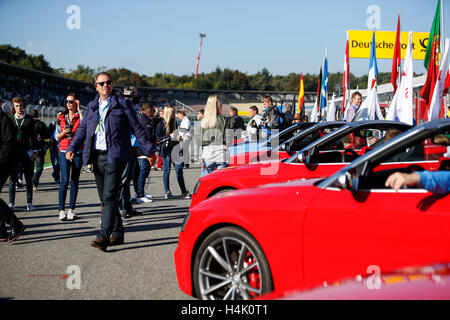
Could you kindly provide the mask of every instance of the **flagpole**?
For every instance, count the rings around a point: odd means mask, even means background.
[[[445,31],[444,24],[444,7],[443,2],[444,1],[440,0],[440,6],[441,4],[440,13],[440,20],[441,18],[440,25],[440,29],[441,27],[440,34],[440,41],[441,57],[444,54],[445,50],[445,38],[444,29]],[[442,66],[442,58],[441,59],[441,63],[440,66]]]

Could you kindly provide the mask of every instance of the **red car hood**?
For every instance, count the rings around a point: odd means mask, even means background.
[[[305,179],[295,180],[287,182],[262,185],[255,187],[237,190],[230,190],[230,191],[218,194],[199,203],[194,208],[199,210],[210,209],[214,209],[214,207],[225,205],[225,206],[230,207],[230,197],[233,197],[232,203],[238,203],[241,205],[248,204],[257,210],[257,205],[265,206],[265,202],[269,199],[276,201],[285,197],[289,194],[309,193],[313,193],[318,190],[308,190],[317,182],[323,179],[317,178],[313,179]],[[248,199],[252,199],[249,204]]]

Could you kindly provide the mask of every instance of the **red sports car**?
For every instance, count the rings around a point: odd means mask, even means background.
[[[257,142],[242,143],[229,148],[230,156],[229,165],[234,166],[242,165],[269,159],[279,159],[288,158],[290,155],[282,147],[287,143],[291,143],[296,142],[293,148],[301,148],[322,136],[327,132],[344,125],[348,123],[344,121],[333,121],[335,122],[317,123],[313,122],[296,124],[282,131],[278,134],[274,134],[271,138],[265,141],[257,143]],[[312,132],[313,136],[308,137]]]
[[[372,137],[379,139],[373,134],[378,134],[381,139],[387,131],[400,133],[409,129],[409,125],[397,122],[385,121],[359,121],[345,124],[338,129],[333,125],[319,124],[305,130],[295,137],[287,140],[281,147],[292,156],[288,159],[278,160],[255,163],[239,166],[232,166],[224,169],[218,170],[199,179],[193,191],[190,208],[213,195],[231,190],[247,188],[270,183],[285,182],[290,180],[323,177],[327,177],[339,170],[368,150],[367,141]],[[385,168],[402,165],[397,162],[381,165]],[[330,129],[335,131],[319,138],[320,133]],[[298,155],[304,156],[303,162],[299,162]],[[302,150],[296,153],[291,150]],[[377,143],[383,143],[382,139]],[[413,161],[417,159],[404,160]]]
[[[423,146],[423,140],[432,139],[435,144],[447,146],[450,141],[437,137],[450,133],[450,118],[424,124],[407,131],[358,158],[335,174],[325,179],[315,179],[274,184],[253,188],[231,191],[204,201],[191,209],[183,222],[175,255],[175,264],[179,285],[182,291],[202,299],[249,299],[274,290],[278,292],[335,281],[357,274],[363,274],[369,265],[378,265],[381,271],[391,270],[409,265],[421,265],[450,260],[450,194],[433,194],[423,189],[410,188],[396,192],[383,186],[387,175],[385,171],[376,171],[379,164],[399,156],[410,156]],[[450,159],[442,157],[436,160],[437,170],[450,170]],[[402,170],[421,170],[418,164]]]

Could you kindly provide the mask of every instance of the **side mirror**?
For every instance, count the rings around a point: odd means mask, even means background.
[[[309,165],[310,161],[310,152],[308,151],[303,152],[299,153],[298,157],[298,161],[301,163],[303,163],[307,165]]]
[[[340,189],[345,189],[353,191],[356,191],[358,188],[358,180],[357,178],[353,178],[350,172],[348,171],[347,171],[344,173],[339,175],[337,179],[337,187],[342,188]]]

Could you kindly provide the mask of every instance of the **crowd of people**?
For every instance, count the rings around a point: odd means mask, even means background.
[[[38,192],[39,181],[43,171],[45,155],[49,151],[53,169],[52,178],[59,184],[58,201],[58,217],[60,221],[71,221],[77,219],[76,208],[80,176],[84,167],[94,174],[101,208],[101,226],[96,238],[90,245],[103,251],[109,246],[124,244],[125,237],[123,225],[127,223],[127,219],[140,213],[133,208],[133,203],[152,203],[152,195],[145,193],[146,180],[152,168],[163,169],[163,185],[166,199],[173,198],[170,182],[170,173],[173,166],[182,198],[190,199],[191,195],[187,189],[183,172],[191,163],[190,148],[192,144],[194,162],[201,161],[201,177],[226,166],[229,158],[229,146],[238,140],[255,141],[265,139],[276,130],[281,130],[299,122],[307,122],[308,118],[292,111],[292,106],[287,106],[284,114],[268,95],[262,99],[263,108],[262,115],[256,105],[249,107],[249,119],[247,123],[239,116],[237,108],[231,107],[228,116],[222,115],[222,98],[217,94],[210,95],[203,109],[197,113],[193,128],[184,110],[177,110],[170,104],[159,110],[150,102],[141,103],[136,87],[125,88],[121,95],[114,92],[112,78],[107,72],[101,72],[95,76],[94,88],[98,95],[88,103],[84,112],[76,92],[65,94],[63,99],[65,107],[48,126],[41,121],[37,109],[25,114],[25,102],[23,98],[13,96],[11,114],[0,111],[1,136],[0,163],[1,167],[0,191],[9,177],[9,206],[0,198],[1,223],[0,228],[0,240],[11,242],[18,238],[26,228],[15,215],[16,188],[23,185],[22,175],[25,179],[27,211],[37,210],[33,204],[33,192]],[[352,98],[352,106],[345,116],[349,119],[356,113],[361,103],[361,95],[357,92]],[[131,197],[131,183],[134,187],[135,197]],[[70,187],[69,204],[65,201]],[[7,233],[6,224],[11,226],[10,234]]]

